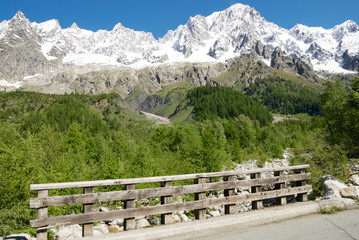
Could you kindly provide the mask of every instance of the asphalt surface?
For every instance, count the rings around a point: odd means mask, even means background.
[[[215,240],[219,239],[224,240],[232,240],[236,239],[245,240],[269,240],[273,239],[278,240],[288,240],[286,239],[295,240],[359,240],[359,209],[349,210],[333,214],[315,214],[265,225],[215,234],[195,239],[200,240]]]

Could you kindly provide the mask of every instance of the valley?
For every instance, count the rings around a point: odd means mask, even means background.
[[[111,30],[92,31],[79,28],[75,22],[70,28],[62,28],[59,21],[54,19],[39,23],[30,21],[20,10],[12,19],[0,21],[0,236],[21,232],[33,234],[37,231],[29,227],[29,220],[36,218],[36,211],[29,208],[29,199],[37,194],[29,189],[29,184],[147,177],[231,170],[248,162],[257,168],[282,159],[284,152],[289,165],[310,164],[312,190],[310,199],[323,198],[322,176],[348,183],[359,158],[359,59],[359,25],[350,20],[327,29],[299,24],[288,30],[268,21],[253,8],[242,4],[236,4],[226,9],[206,16],[197,15],[156,40],[150,32],[136,31],[119,23]],[[49,207],[49,217],[84,211],[81,205]],[[80,190],[57,189],[49,195],[82,194]],[[100,191],[120,190],[117,185]],[[114,208],[124,203],[107,203]]]

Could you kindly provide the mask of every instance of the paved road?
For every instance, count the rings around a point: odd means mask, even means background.
[[[197,240],[233,240],[237,239],[244,240],[288,240],[286,239],[295,240],[359,240],[359,209],[354,210],[349,210],[330,215],[318,214],[310,215],[290,220],[286,220],[281,222],[235,231],[217,234],[201,238],[197,238]]]

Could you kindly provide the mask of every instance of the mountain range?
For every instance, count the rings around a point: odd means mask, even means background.
[[[101,30],[95,32],[81,29],[74,23],[70,28],[62,29],[58,20],[51,20],[41,23],[31,22],[19,11],[11,20],[0,22],[0,89],[6,90],[20,88],[26,90],[35,90],[59,93],[69,91],[97,92],[101,90],[97,86],[99,81],[108,89],[115,88],[125,97],[145,80],[140,75],[146,69],[151,72],[150,77],[155,82],[147,84],[167,84],[158,75],[159,69],[167,69],[164,74],[168,76],[170,82],[177,81],[174,72],[180,72],[188,66],[202,65],[200,71],[215,72],[207,78],[218,75],[229,69],[227,62],[237,57],[248,56],[255,61],[260,61],[269,67],[309,77],[308,72],[321,77],[327,74],[339,74],[354,73],[359,67],[359,26],[354,22],[349,20],[330,29],[319,27],[309,27],[299,24],[288,30],[266,20],[253,8],[246,5],[236,4],[223,11],[216,12],[207,17],[198,15],[189,19],[187,23],[167,32],[163,38],[155,39],[151,33],[136,31],[125,27],[119,22],[111,31]],[[127,83],[126,90],[120,87]],[[153,91],[160,87],[153,87]]]

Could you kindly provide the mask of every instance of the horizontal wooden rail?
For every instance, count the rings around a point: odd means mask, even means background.
[[[138,184],[142,183],[165,182],[172,181],[189,180],[199,178],[221,177],[228,176],[236,176],[246,174],[259,173],[279,171],[288,171],[301,169],[305,169],[309,168],[309,165],[299,165],[295,166],[292,166],[280,168],[272,168],[234,171],[220,172],[207,173],[189,174],[169,176],[152,177],[142,178],[123,179],[109,180],[92,181],[76,182],[56,183],[40,184],[30,184],[30,191],[49,190],[55,189],[74,188],[95,187],[106,186],[119,185]]]
[[[37,240],[45,240],[47,229],[62,226],[76,224],[83,224],[83,236],[89,236],[93,234],[93,222],[102,221],[108,221],[116,219],[124,219],[124,230],[134,229],[136,224],[134,217],[161,214],[161,224],[168,224],[172,223],[172,213],[185,210],[194,210],[196,219],[206,219],[206,208],[214,206],[224,205],[226,215],[235,213],[236,204],[246,202],[252,202],[252,209],[258,209],[263,208],[263,200],[273,198],[282,205],[286,204],[288,196],[297,195],[297,201],[306,201],[308,192],[313,188],[306,184],[306,180],[310,179],[311,175],[305,171],[310,165],[301,165],[280,168],[272,168],[237,171],[218,172],[142,178],[109,180],[82,182],[39,184],[30,185],[30,191],[38,191],[38,198],[30,198],[30,207],[37,209],[38,219],[30,221],[30,226],[37,228]],[[85,207],[82,214],[58,216],[48,216],[48,207],[51,207],[81,204]],[[94,203],[109,202],[124,201],[125,209],[106,212],[94,212]],[[64,188],[83,188],[84,194],[58,196],[51,196],[49,190]],[[157,197],[161,199],[161,205],[146,207],[136,207],[136,199],[150,198]],[[172,203],[173,195],[194,194],[195,201]],[[123,185],[125,189],[120,191],[100,192],[94,187],[108,186]],[[136,189],[136,184],[142,183],[161,183],[161,187],[141,189]],[[224,197],[216,198],[206,198],[206,192],[217,190],[224,191]],[[235,188],[243,188],[251,189],[249,193],[244,195],[236,195]],[[194,180],[192,184],[173,186],[173,182],[182,180]],[[218,182],[211,182],[209,178],[218,178],[222,180]],[[260,173],[273,173],[267,177]],[[252,179],[244,179],[247,174]]]
[[[30,199],[30,208],[38,208],[48,206],[75,205],[76,204],[85,204],[101,202],[117,201],[131,199],[172,195],[180,195],[203,191],[211,191],[229,188],[236,188],[254,185],[275,184],[283,182],[305,180],[310,179],[310,173],[303,173],[305,174],[286,175],[274,177],[254,179],[230,182],[218,182],[198,184],[190,185],[176,186],[164,188],[155,188],[145,189],[129,190],[108,192],[85,194],[62,196],[56,196]]]
[[[189,202],[178,203],[156,206],[120,210],[105,212],[82,214],[59,216],[40,219],[30,221],[31,227],[46,229],[67,225],[80,224],[90,222],[113,220],[116,219],[158,214],[170,212],[175,212],[190,209],[205,208],[219,205],[240,203],[250,201],[254,201],[285,196],[293,194],[304,193],[311,191],[312,187],[309,185],[301,187],[295,187],[287,189],[276,190],[265,192],[261,192],[240,196],[238,195],[221,198],[207,198],[207,199]]]

